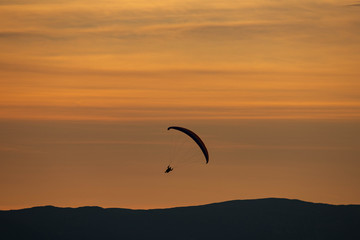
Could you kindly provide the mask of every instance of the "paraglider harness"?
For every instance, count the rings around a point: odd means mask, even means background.
[[[167,168],[165,171],[165,173],[168,173],[172,171],[173,170],[172,166],[171,168],[169,164]]]

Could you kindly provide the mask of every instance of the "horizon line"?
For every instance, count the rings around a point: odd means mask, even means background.
[[[320,202],[315,202],[297,199],[280,197],[269,197],[267,198],[242,199],[224,200],[224,201],[208,203],[195,205],[191,205],[179,206],[159,208],[134,208],[112,207],[105,207],[97,206],[93,205],[93,206],[89,205],[72,207],[62,207],[51,205],[42,205],[17,209],[0,209],[0,212],[11,211],[16,211],[33,209],[38,208],[47,208],[52,207],[50,208],[65,209],[70,209],[91,208],[99,208],[104,210],[117,209],[137,211],[160,210],[164,210],[181,208],[198,207],[206,206],[211,205],[221,204],[233,202],[248,201],[252,201],[275,200],[280,200],[295,201],[305,203],[325,205],[334,206],[360,206],[360,203],[356,204],[357,203],[349,204],[335,204]]]

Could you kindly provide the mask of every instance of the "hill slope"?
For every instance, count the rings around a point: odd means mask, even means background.
[[[105,209],[98,207],[62,208],[47,206],[20,210],[0,211],[0,233],[2,239],[50,239],[54,240],[61,239],[274,239],[278,240],[287,239],[360,239],[360,205],[336,205],[318,204],[294,200],[270,198],[272,199],[244,200],[239,200],[200,206],[164,209],[144,210],[116,209]]]

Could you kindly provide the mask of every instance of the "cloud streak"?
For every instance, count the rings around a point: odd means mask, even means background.
[[[46,106],[39,107],[30,106],[24,107],[18,106],[0,107],[3,114],[2,119],[7,119],[68,120],[87,120],[110,121],[135,121],[158,120],[172,120],[201,119],[205,120],[216,119],[354,119],[352,120],[360,119],[360,102],[356,103],[304,103],[300,105],[296,103],[284,105],[280,102],[276,104],[267,102],[255,104],[244,103],[237,106],[226,106],[226,103],[219,103],[219,106],[214,107],[206,105],[187,104],[190,106],[183,106],[183,103],[178,106],[165,106],[151,107],[152,104],[148,106],[139,106],[128,104],[124,106],[110,107],[82,107],[84,106],[72,107],[66,106],[62,107]]]
[[[358,14],[342,6],[341,1],[278,1],[226,2],[218,3],[210,1],[200,4],[193,1],[148,2],[142,1],[105,1],[103,5],[95,1],[51,1],[16,1],[11,4],[3,4],[0,8],[0,81],[4,88],[0,90],[4,118],[17,118],[76,119],[131,119],[143,117],[147,119],[180,117],[187,118],[318,118],[357,118],[357,106],[348,107],[347,103],[359,103],[360,97],[356,90],[360,87],[356,80],[360,74],[357,65],[359,61],[360,50],[357,46],[360,39],[357,24],[360,20]],[[75,111],[71,106],[94,107],[96,109]],[[127,107],[134,108],[133,112],[123,109],[117,112],[112,107]],[[199,115],[183,108],[194,107],[198,109]],[[61,111],[52,111],[50,107],[62,107]],[[34,110],[33,116],[27,110],[27,106]],[[172,111],[171,107],[176,108],[180,112]],[[288,107],[293,103],[295,108]]]

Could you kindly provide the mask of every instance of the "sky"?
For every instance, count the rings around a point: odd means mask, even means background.
[[[360,2],[347,0],[238,0],[170,0],[166,1],[122,0],[0,0],[0,209],[15,209],[45,205],[52,205],[64,207],[93,206],[144,209],[194,205],[238,199],[281,197],[336,204],[360,204],[360,36]],[[208,146],[210,160],[207,166],[197,147],[166,127],[175,125],[193,129]],[[163,173],[169,162],[175,167],[171,175]]]

